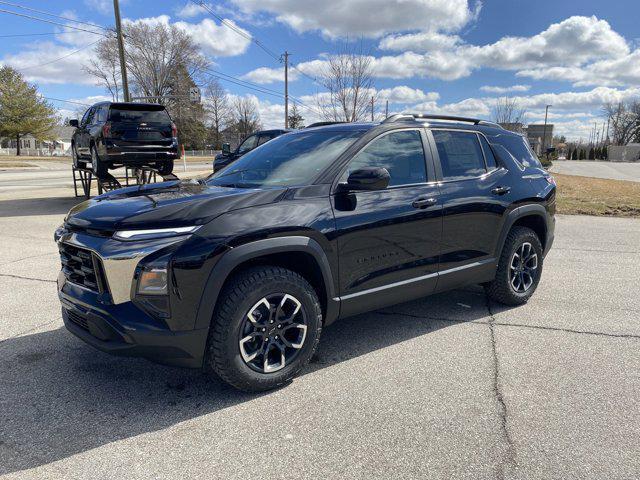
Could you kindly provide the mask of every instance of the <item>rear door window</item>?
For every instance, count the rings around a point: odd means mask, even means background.
[[[457,131],[433,130],[433,135],[439,156],[442,170],[443,180],[457,180],[477,177],[483,175],[486,171],[484,156],[476,133],[472,132]]]
[[[114,122],[133,123],[162,123],[167,124],[171,122],[170,118],[166,110],[151,110],[142,108],[116,107],[112,106],[110,110],[109,119]]]
[[[483,135],[479,135],[481,143],[485,158],[487,170],[491,171],[497,168],[497,162],[493,152],[485,137]]]

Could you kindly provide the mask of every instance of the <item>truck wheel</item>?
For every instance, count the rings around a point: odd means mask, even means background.
[[[489,298],[503,304],[513,306],[525,304],[535,291],[540,280],[543,266],[542,246],[538,237],[534,231],[525,227],[514,227],[507,236],[498,265],[495,279],[484,286]]]
[[[157,163],[157,169],[158,173],[162,176],[168,175],[172,173],[174,166],[174,161],[173,159]]]
[[[91,145],[91,155],[92,169],[95,176],[99,178],[103,178],[107,175],[108,171],[108,167],[100,160],[95,145]]]
[[[86,168],[86,162],[80,160],[75,144],[72,144],[71,149],[72,158],[73,166],[76,168]]]
[[[205,369],[214,372],[227,383],[241,390],[255,392],[276,388],[292,380],[309,361],[317,348],[322,328],[322,313],[317,294],[311,285],[300,275],[292,271],[277,266],[260,266],[250,268],[234,275],[227,283],[221,292],[210,330],[205,360]]]

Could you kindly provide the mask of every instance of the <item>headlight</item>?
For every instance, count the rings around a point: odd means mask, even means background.
[[[143,269],[138,280],[138,294],[143,295],[168,295],[168,277],[166,268],[151,268],[149,269]]]
[[[199,226],[191,226],[189,227],[178,227],[157,229],[137,230],[128,230],[116,231],[113,236],[116,239],[128,241],[163,238],[193,233],[201,227]]]

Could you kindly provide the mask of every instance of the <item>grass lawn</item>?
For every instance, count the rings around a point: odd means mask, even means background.
[[[634,182],[557,174],[553,174],[558,186],[557,203],[558,213],[567,214],[578,214],[606,216],[640,217],[640,182]]]

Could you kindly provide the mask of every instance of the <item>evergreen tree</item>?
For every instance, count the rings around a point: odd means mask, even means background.
[[[299,129],[304,128],[304,119],[298,110],[296,103],[294,102],[292,105],[288,119],[289,128],[295,129]]]
[[[585,149],[581,149],[579,155],[579,160],[585,160],[587,158],[586,151]]]
[[[8,137],[16,140],[17,146],[17,156],[21,154],[20,138],[31,133],[37,140],[44,140],[48,139],[57,123],[54,108],[39,96],[36,86],[28,84],[18,72],[10,67],[5,66],[0,69],[0,137]]]
[[[589,150],[589,160],[595,160],[595,151],[593,147]]]
[[[571,160],[578,160],[578,148],[575,148],[573,151]]]

